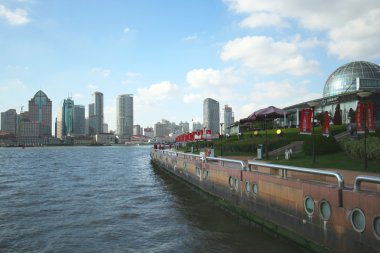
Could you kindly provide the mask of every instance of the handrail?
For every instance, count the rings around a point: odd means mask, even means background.
[[[339,172],[322,170],[318,169],[307,168],[290,166],[284,165],[271,164],[254,162],[248,162],[248,167],[251,168],[250,165],[266,167],[270,167],[271,168],[285,170],[285,173],[282,174],[285,175],[285,174],[288,170],[291,171],[301,172],[311,174],[323,175],[328,176],[334,176],[337,180],[338,186],[341,190],[344,186],[344,179],[342,175]]]
[[[190,157],[203,158],[201,157],[203,156],[189,153],[176,152],[176,151],[169,150],[153,149],[156,151],[160,151],[164,154],[167,153],[172,155],[173,156],[183,155],[184,157],[188,156]]]
[[[223,158],[215,157],[205,157],[206,162],[208,161],[206,160],[211,160],[224,162],[239,163],[241,166],[241,170],[245,170],[245,165],[244,161],[232,159]]]
[[[374,183],[380,184],[380,177],[374,176],[370,176],[360,175],[356,177],[354,183],[354,191],[358,191],[360,190],[360,186],[361,182],[365,182]]]

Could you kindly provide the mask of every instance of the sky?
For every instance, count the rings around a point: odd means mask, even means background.
[[[203,121],[203,100],[209,97],[219,101],[221,109],[227,104],[232,107],[236,120],[246,117],[254,111],[272,105],[280,108],[321,97],[326,80],[335,69],[351,61],[363,60],[380,64],[380,0],[336,0],[332,1],[278,0],[193,0],[189,1],[163,0],[0,0],[0,112],[15,108],[19,112],[22,105],[27,110],[29,100],[41,89],[53,101],[53,118],[55,118],[58,106],[66,97],[72,97],[75,104],[85,105],[87,115],[92,93],[98,91],[104,93],[104,106],[105,120],[111,131],[116,129],[116,97],[122,94],[134,94],[134,123],[146,128],[163,119],[178,123],[182,121]]]

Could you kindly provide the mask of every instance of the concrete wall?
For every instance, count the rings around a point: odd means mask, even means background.
[[[204,163],[199,159],[192,157],[186,157],[167,152],[152,150],[151,155],[153,162],[169,172],[174,174],[189,183],[218,198],[221,204],[255,222],[270,231],[286,237],[315,252],[380,252],[380,239],[374,229],[374,223],[380,212],[380,193],[372,191],[354,191],[349,188],[338,188],[334,180],[328,177],[304,175],[300,179],[297,173],[293,173],[285,179],[279,176],[278,170],[262,168],[258,170],[244,171],[235,166],[222,165],[218,162],[210,162]],[[358,207],[365,216],[365,229],[361,232],[356,231],[352,224],[352,214]],[[323,219],[320,210],[322,202],[324,207],[331,205],[330,219]],[[308,214],[305,209],[305,197],[310,197],[314,211]],[[376,221],[380,221],[380,217]]]

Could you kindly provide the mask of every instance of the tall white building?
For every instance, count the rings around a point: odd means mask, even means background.
[[[227,105],[225,105],[224,110],[224,123],[223,128],[224,126],[223,133],[225,134],[229,134],[229,130],[228,126],[232,125],[234,122],[234,117],[232,109],[232,107],[230,107]]]
[[[92,95],[93,103],[89,105],[89,133],[90,135],[94,135],[99,133],[103,133],[104,113],[103,98],[103,94],[100,92],[94,92]]]
[[[210,98],[206,98],[203,103],[203,126],[207,129],[211,129],[212,133],[213,134],[217,134],[220,132],[219,127],[220,127],[219,122],[220,124],[219,106],[219,102],[215,100]]]
[[[117,128],[116,132],[120,137],[124,137],[129,138],[133,135],[133,98],[132,94],[126,94],[122,95],[117,96],[116,120]]]

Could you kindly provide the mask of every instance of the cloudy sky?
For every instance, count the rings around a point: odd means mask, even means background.
[[[222,108],[226,103],[233,108],[236,119],[244,118],[254,111],[270,105],[282,107],[315,98],[321,97],[324,84],[330,73],[340,66],[351,61],[364,60],[380,64],[380,0],[336,0],[332,1],[274,0],[195,0],[188,1],[166,0],[0,0],[0,112],[12,108],[18,111],[23,104],[26,110],[29,101],[39,89],[43,90],[53,102],[53,116],[55,117],[58,104],[70,95],[77,104],[88,105],[95,90],[104,93],[105,119],[111,129],[115,129],[116,115],[115,101],[118,94],[134,94],[134,123],[149,127],[164,118],[177,123],[181,121],[202,121],[202,103],[205,98],[210,97],[219,101]]]

